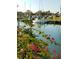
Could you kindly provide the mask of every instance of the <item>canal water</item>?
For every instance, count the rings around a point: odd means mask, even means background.
[[[51,39],[53,37],[56,41],[58,43],[61,45],[61,25],[48,24],[35,24],[33,27],[33,28],[41,31],[42,32],[44,32],[44,34],[49,35],[50,35]],[[52,52],[54,48],[55,50],[56,48],[56,52],[57,54],[61,53],[61,47],[54,44],[55,43],[50,43],[52,42],[48,40],[47,43],[48,41],[49,47],[49,51],[51,56],[53,56]],[[41,33],[40,35],[36,32],[38,31],[32,31],[38,36],[35,38],[42,39],[44,42],[45,40],[45,38],[41,36]]]
[[[56,41],[58,43],[61,45],[61,25],[47,24],[34,24],[34,26],[32,28],[40,31],[47,35],[50,35],[51,39],[53,37]],[[53,56],[53,52],[52,54],[53,49],[56,49],[56,54],[62,53],[61,52],[61,46],[58,46],[53,43],[50,42],[52,41],[47,40],[49,41],[45,41],[48,43],[48,49],[51,56]],[[38,32],[34,30],[33,29],[33,33],[38,36],[35,38],[42,39],[44,42],[45,40],[45,38],[41,36],[43,35],[39,34],[38,33]],[[20,23],[21,28],[22,27],[26,25],[24,23]],[[26,26],[26,28],[29,28],[29,26]]]

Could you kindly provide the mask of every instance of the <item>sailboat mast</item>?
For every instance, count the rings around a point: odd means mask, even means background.
[[[39,1],[39,11],[40,9],[40,0]]]
[[[30,1],[30,12],[31,10],[31,0]]]
[[[24,0],[24,4],[25,10],[26,12],[26,0]]]

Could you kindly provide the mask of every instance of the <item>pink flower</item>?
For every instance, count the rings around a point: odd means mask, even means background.
[[[48,51],[48,47],[46,45],[45,50],[46,51]]]
[[[32,44],[31,47],[32,50],[36,52],[39,51],[39,47],[38,49],[37,46],[34,44]]]
[[[61,54],[58,54],[57,57],[60,58],[61,58]]]
[[[56,59],[56,57],[51,58],[54,59]]]
[[[56,49],[53,49],[53,52],[56,53]]]
[[[53,49],[53,53],[56,58],[56,49]]]
[[[52,36],[51,41],[51,42],[55,42],[55,40]]]

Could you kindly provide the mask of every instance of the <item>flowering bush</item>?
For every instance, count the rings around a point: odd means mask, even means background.
[[[56,51],[57,50],[53,50],[53,52],[52,52],[54,56],[55,57],[51,58],[50,54],[49,53],[48,47],[48,43],[43,41],[41,38],[40,40],[35,38],[36,37],[32,32],[32,23],[31,24],[32,21],[27,20],[29,21],[24,20],[22,21],[30,26],[31,27],[27,30],[26,30],[23,28],[17,28],[17,57],[20,59],[25,59],[23,58],[28,59],[43,59],[41,58],[45,59],[58,59],[56,58],[60,59],[61,58],[59,53],[57,56]],[[50,35],[43,34],[45,33],[38,30],[34,29],[33,30],[34,30],[38,32],[38,34],[41,34],[43,38],[44,37],[46,40],[50,40],[52,44],[53,43],[56,45],[61,45],[59,44],[58,44],[54,38],[52,37],[51,39]]]
[[[18,50],[18,56],[19,58],[23,57],[26,58],[26,56],[28,56],[28,59],[31,58],[32,59],[32,57],[34,57],[34,54],[36,56],[36,55],[39,55],[39,56],[46,56],[49,57],[49,54],[47,50],[47,43],[42,41],[42,40],[38,40],[35,38],[24,32],[20,29],[20,36],[19,33],[17,34],[17,50]],[[22,52],[25,52],[25,53],[22,53]],[[25,54],[26,56],[23,56]],[[25,50],[23,51],[23,50]],[[21,54],[23,54],[21,55]],[[22,56],[20,57],[20,56]],[[19,29],[18,29],[19,30]],[[44,49],[45,48],[45,49]]]

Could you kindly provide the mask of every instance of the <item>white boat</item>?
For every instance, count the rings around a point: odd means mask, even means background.
[[[33,20],[33,23],[39,22],[38,18],[35,18],[35,20]]]

